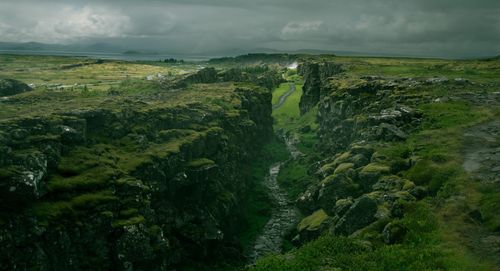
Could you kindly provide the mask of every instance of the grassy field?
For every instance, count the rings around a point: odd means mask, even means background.
[[[197,68],[191,64],[182,65],[174,64],[168,64],[158,65],[155,61],[148,64],[144,62],[139,63],[118,61],[104,60],[100,61],[84,57],[41,56],[9,55],[0,55],[0,78],[9,78],[16,79],[35,86],[37,88],[62,89],[60,88],[74,89],[99,90],[106,90],[111,86],[119,85],[123,80],[138,79],[145,79],[149,76],[157,77],[159,74],[166,77],[189,72]]]

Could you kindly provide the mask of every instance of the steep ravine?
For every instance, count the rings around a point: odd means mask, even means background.
[[[278,253],[282,251],[282,247],[285,235],[293,229],[299,221],[300,215],[298,210],[290,199],[287,193],[278,183],[277,179],[281,169],[286,161],[281,161],[270,165],[268,172],[264,179],[263,183],[267,190],[268,195],[271,200],[274,207],[272,211],[271,217],[257,237],[249,254],[250,263],[254,263],[259,258],[271,253]],[[296,139],[284,136],[283,138],[285,142],[287,151],[290,153],[291,159],[297,159],[302,153],[294,146]],[[280,108],[286,101],[286,100],[295,89],[295,84],[289,84],[289,90],[282,95],[277,104],[273,106],[273,110]]]
[[[269,198],[273,201],[274,208],[270,219],[267,223],[262,231],[256,239],[252,250],[249,256],[250,262],[254,262],[261,257],[271,253],[278,253],[282,251],[282,247],[285,235],[299,222],[300,214],[294,204],[290,201],[286,191],[281,188],[278,183],[277,180],[280,170],[284,163],[285,162],[279,162],[270,166],[268,175],[264,179],[264,184],[268,191]],[[293,155],[297,152],[295,148],[292,144],[287,144],[288,151]]]

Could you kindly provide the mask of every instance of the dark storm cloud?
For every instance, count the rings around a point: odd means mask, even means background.
[[[179,53],[230,52],[237,50],[251,50],[257,48],[265,48],[291,50],[302,49],[313,49],[436,56],[473,56],[494,55],[500,53],[500,1],[494,0],[313,0],[306,1],[292,0],[261,0],[247,1],[225,0],[166,0],[134,1],[130,0],[114,1],[73,1],[69,0],[33,1],[24,0],[14,1],[5,0],[0,3],[0,41],[37,41],[49,43],[97,42],[103,41],[129,48],[157,50]]]

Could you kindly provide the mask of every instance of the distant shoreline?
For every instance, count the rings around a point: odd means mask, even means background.
[[[173,58],[181,60],[182,59],[188,61],[206,61],[212,58],[220,57],[218,56],[204,56],[182,55],[151,54],[135,54],[113,53],[85,52],[57,51],[46,51],[24,50],[0,50],[0,54],[26,55],[45,56],[57,56],[80,57],[86,57],[96,59],[116,60],[129,61],[158,61]]]

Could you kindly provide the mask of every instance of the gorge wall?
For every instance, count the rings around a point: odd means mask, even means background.
[[[294,240],[298,245],[317,237],[323,232],[328,231],[336,235],[353,235],[367,238],[371,241],[390,243],[401,241],[405,233],[405,228],[392,221],[403,216],[406,204],[423,198],[427,193],[427,188],[416,184],[405,177],[403,172],[411,167],[418,159],[410,151],[394,152],[389,151],[390,147],[405,140],[409,133],[418,129],[423,114],[415,107],[424,99],[414,91],[415,87],[425,83],[409,79],[390,79],[375,77],[362,77],[343,72],[344,68],[338,63],[304,63],[300,69],[305,78],[304,93],[299,103],[302,115],[316,105],[318,109],[317,114],[320,160],[314,160],[308,170],[318,180],[297,199],[297,205],[306,216],[298,226]]]
[[[0,122],[0,196],[2,208],[0,215],[0,270],[169,270],[191,261],[206,261],[220,257],[240,257],[239,242],[236,238],[238,221],[246,190],[250,184],[240,170],[241,165],[253,157],[258,145],[272,133],[271,98],[269,91],[254,87],[215,86],[212,92],[206,90],[207,85],[193,91],[185,90],[174,93],[155,93],[145,98],[116,96],[93,105],[71,110],[64,109],[5,119]]]

